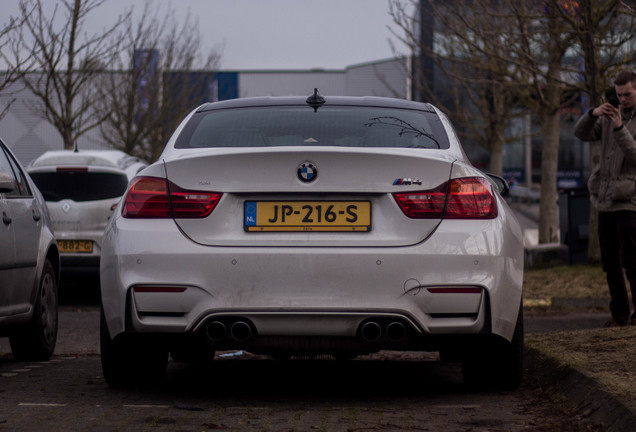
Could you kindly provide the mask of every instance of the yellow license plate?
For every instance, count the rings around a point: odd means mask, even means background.
[[[366,232],[371,230],[371,203],[367,201],[246,201],[244,207],[244,226],[246,231],[254,232],[275,231],[283,232],[312,231],[332,232],[336,231],[353,232]]]
[[[61,253],[91,253],[93,250],[93,242],[89,240],[58,240],[58,246]]]

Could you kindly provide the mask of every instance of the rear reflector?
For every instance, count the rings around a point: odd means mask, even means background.
[[[148,177],[141,177],[134,179],[124,199],[122,213],[125,218],[204,218],[210,214],[222,196],[220,193],[199,191],[187,191],[162,178]]]
[[[137,286],[133,288],[136,293],[181,293],[186,291],[186,287],[161,286]]]
[[[478,287],[440,287],[438,288],[427,288],[427,291],[434,294],[481,294],[482,289]]]
[[[450,180],[434,189],[426,191],[420,191],[392,194],[399,206],[407,217],[417,219],[491,219],[496,217],[498,213],[496,202],[490,183],[485,179],[477,177],[469,177]]]

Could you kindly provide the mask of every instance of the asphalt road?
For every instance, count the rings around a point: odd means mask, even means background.
[[[108,387],[102,377],[99,356],[99,315],[97,303],[90,294],[71,296],[67,292],[60,314],[60,329],[56,354],[51,362],[21,363],[12,360],[7,339],[0,339],[0,431],[65,430],[108,431],[116,430],[181,431],[221,430],[238,431],[458,431],[499,431],[504,432],[558,430],[562,432],[589,430],[582,416],[568,409],[543,390],[541,377],[528,375],[518,390],[510,392],[473,393],[462,385],[460,365],[440,363],[436,354],[383,352],[347,362],[329,360],[281,362],[239,351],[221,353],[209,366],[202,368],[170,362],[167,379],[154,389],[113,390]],[[525,321],[529,331],[549,331],[565,325],[597,325],[593,317],[552,320],[530,317]]]
[[[56,355],[52,361],[39,363],[17,363],[8,358],[0,358],[0,431],[66,430],[107,431],[119,430],[154,431],[191,431],[214,430],[249,431],[476,431],[537,431],[557,430],[561,432],[588,430],[581,417],[561,406],[542,390],[541,382],[529,376],[518,391],[509,392],[472,393],[462,385],[459,365],[441,363],[429,355],[388,356],[384,353],[350,362],[322,361],[298,361],[282,362],[264,358],[255,358],[240,352],[216,359],[209,367],[201,368],[170,363],[167,380],[153,389],[112,390],[102,380],[99,358],[95,355]]]

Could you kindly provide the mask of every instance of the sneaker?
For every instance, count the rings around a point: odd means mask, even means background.
[[[617,321],[612,318],[603,325],[604,328],[615,327],[623,327],[629,325],[629,323],[627,322],[621,322]],[[636,325],[635,322],[636,322],[636,318],[632,318],[632,325]]]

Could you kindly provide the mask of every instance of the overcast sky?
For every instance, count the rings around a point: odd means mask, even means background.
[[[199,27],[207,48],[222,48],[220,70],[248,69],[342,69],[351,65],[394,57],[389,41],[393,40],[401,54],[406,52],[389,30],[392,22],[389,12],[388,0],[151,0],[161,5],[163,11],[170,7],[184,17],[189,9],[193,17],[198,17]],[[143,10],[143,2],[138,0],[108,0],[97,11],[92,13],[87,22],[86,29],[100,29],[106,26],[131,5],[138,11]],[[0,0],[4,18],[18,13],[18,0]]]

